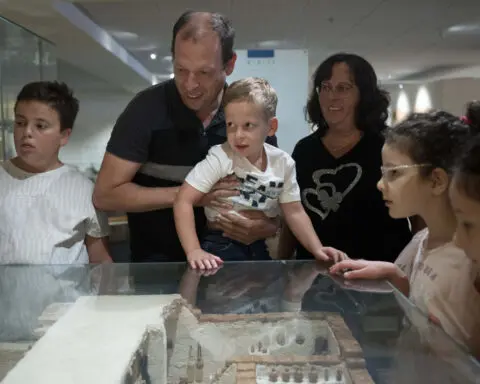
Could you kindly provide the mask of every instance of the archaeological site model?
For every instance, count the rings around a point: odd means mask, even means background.
[[[36,342],[0,344],[0,383],[5,384],[71,384],[76,383],[97,384],[269,384],[273,383],[366,384],[374,383],[366,370],[362,350],[339,314],[316,312],[296,312],[244,315],[206,315],[191,307],[179,295],[146,295],[142,296],[84,296],[72,304],[55,304],[49,307],[39,319],[39,338]]]

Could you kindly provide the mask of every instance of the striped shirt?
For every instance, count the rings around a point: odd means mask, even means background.
[[[95,210],[92,201],[93,183],[78,171],[69,166],[65,165],[53,170],[37,174],[28,173],[15,166],[10,160],[0,165],[0,264],[84,264],[89,262],[84,240],[87,235],[96,238],[108,236],[108,221],[106,215]]]

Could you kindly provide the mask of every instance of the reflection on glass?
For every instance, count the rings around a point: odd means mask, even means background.
[[[41,71],[41,80],[47,80],[51,81],[57,79],[57,59],[56,50],[55,46],[51,43],[45,40],[39,39],[40,47],[40,53],[41,63],[40,67]]]
[[[227,263],[218,270],[211,273],[190,270],[185,263],[153,264],[124,264],[65,266],[0,266],[0,381],[8,374],[7,383],[31,383],[26,378],[34,377],[40,382],[68,382],[73,373],[78,382],[130,382],[167,383],[253,383],[263,384],[278,383],[380,384],[452,383],[471,384],[479,382],[480,366],[438,327],[433,324],[404,296],[386,282],[359,282],[350,285],[340,276],[331,276],[324,267],[314,262]],[[116,380],[106,380],[108,372],[114,373]],[[59,380],[46,380],[53,376]]]
[[[52,80],[56,80],[56,54],[54,45],[48,42],[19,26],[0,17],[0,142],[0,161],[8,159],[15,156],[13,137],[13,109],[16,97],[21,88],[26,84],[33,81]]]
[[[404,313],[404,326],[395,346],[396,352],[390,378],[392,383],[402,383],[417,384],[428,382],[437,383],[476,383],[480,373],[480,368],[474,358],[468,356],[468,351],[444,332],[439,326],[435,324],[401,293],[395,291],[395,296]]]

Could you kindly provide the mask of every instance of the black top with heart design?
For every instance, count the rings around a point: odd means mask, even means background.
[[[357,144],[349,152],[337,159],[324,147],[320,134],[315,132],[298,142],[292,155],[296,163],[297,178],[301,191],[302,203],[313,224],[318,236],[324,245],[337,248],[345,252],[352,258],[389,261],[393,262],[411,239],[412,235],[406,219],[392,219],[376,186],[381,176],[381,151],[384,141],[381,134],[366,132]],[[297,246],[297,259],[308,259],[314,257],[300,245]]]

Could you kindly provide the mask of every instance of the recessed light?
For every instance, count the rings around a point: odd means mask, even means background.
[[[403,89],[403,84],[399,84],[399,88],[402,89]]]
[[[155,60],[156,60],[157,56],[155,53],[151,53],[150,55],[150,59]]]
[[[169,76],[171,80],[172,79],[175,77],[174,74],[175,73],[171,73]]]

